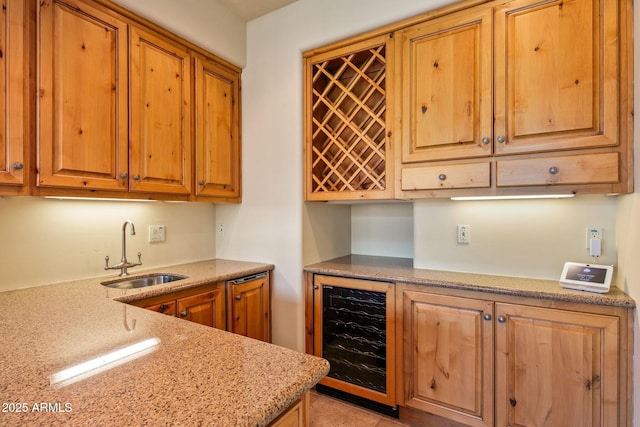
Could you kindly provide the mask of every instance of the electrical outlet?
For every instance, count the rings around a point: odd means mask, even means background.
[[[590,240],[593,239],[598,239],[602,240],[603,238],[603,230],[602,228],[592,227],[587,227],[585,230],[585,248],[588,249],[590,248]]]
[[[470,243],[470,226],[468,225],[458,225],[457,228],[457,242],[460,243]]]
[[[217,232],[220,237],[224,236],[225,232],[225,227],[224,223],[219,223],[217,227]]]

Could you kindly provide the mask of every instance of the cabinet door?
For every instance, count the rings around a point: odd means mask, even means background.
[[[0,34],[0,103],[0,186],[7,185],[12,187],[12,191],[21,191],[21,187],[25,182],[25,145],[29,142],[24,140],[24,77],[25,73],[24,62],[26,47],[24,42],[25,36],[25,5],[22,0],[5,0],[1,17]]]
[[[493,324],[492,320],[493,302],[404,290],[402,297],[404,344],[404,405],[472,426],[493,426]]]
[[[218,64],[196,56],[195,61],[195,104],[196,188],[196,195],[239,201],[240,195],[240,96],[240,74]]]
[[[171,316],[176,316],[176,301],[169,301],[160,303],[148,305],[143,305],[142,307],[148,310],[154,311],[160,313]]]
[[[305,124],[305,198],[310,200],[381,199],[393,197],[393,159],[392,150],[394,114],[394,88],[390,80],[394,67],[394,44],[389,35],[376,37],[362,42],[316,54],[305,58]]]
[[[618,426],[618,382],[619,352],[618,343],[619,321],[618,317],[497,303],[496,314],[498,321],[496,328],[496,413],[497,425],[582,427],[589,426]]]
[[[127,191],[128,125],[127,25],[91,2],[75,0],[63,2],[53,0],[38,3],[38,55],[39,59],[38,136],[38,185],[45,187],[60,187]]]
[[[270,330],[270,291],[269,275],[239,284],[232,284],[229,289],[230,331],[234,333],[267,342],[271,341]]]
[[[197,323],[221,329],[226,329],[225,317],[225,299],[224,288],[218,289],[204,293],[178,299],[177,304],[178,317]]]
[[[196,195],[202,197],[211,197],[224,200],[239,201],[240,195],[240,74],[218,64],[196,56],[195,61],[195,110],[196,190]]]
[[[184,47],[138,28],[132,27],[130,48],[131,60],[131,151],[129,184],[131,192],[173,193],[187,195],[191,193],[192,183],[192,172],[191,91],[191,69],[189,52]]]
[[[402,32],[403,58],[402,92],[403,96],[403,132],[402,159],[403,163],[411,162],[487,156],[492,154],[492,90],[491,71],[492,57],[491,44],[492,10],[483,6],[421,23]]]
[[[616,0],[515,0],[498,7],[495,16],[495,118],[496,151],[500,154],[618,145],[619,92],[618,37],[618,4]]]

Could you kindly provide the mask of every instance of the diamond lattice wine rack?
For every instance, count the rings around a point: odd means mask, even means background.
[[[387,77],[388,69],[387,63],[388,45],[386,36],[358,44],[356,49],[351,44],[349,51],[334,50],[306,58],[306,82],[305,94],[306,116],[305,124],[306,142],[306,200],[331,200],[389,198],[388,186],[392,186],[390,171],[387,117],[388,111]]]

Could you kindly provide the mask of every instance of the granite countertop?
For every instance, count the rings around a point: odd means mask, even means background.
[[[2,325],[0,355],[0,425],[47,425],[178,425],[265,426],[328,373],[329,365],[326,360],[281,347],[128,305],[115,299],[131,300],[169,291],[273,269],[273,265],[222,260],[212,260],[158,269],[130,271],[132,277],[156,272],[189,274],[189,279],[141,290],[125,290],[106,288],[100,284],[104,277],[10,291],[0,293],[0,321]],[[151,338],[157,339],[159,343],[140,355],[112,368],[84,378],[51,384],[50,377],[61,370]]]
[[[304,271],[320,274],[338,275],[348,277],[408,283],[429,286],[489,292],[498,294],[549,299],[561,301],[613,306],[633,309],[636,305],[634,300],[617,287],[611,286],[609,292],[603,294],[573,290],[561,287],[558,281],[548,280],[443,271],[413,268],[412,259],[357,255],[351,255],[305,266]]]

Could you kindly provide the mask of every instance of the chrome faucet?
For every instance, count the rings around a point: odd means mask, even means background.
[[[135,228],[133,223],[129,220],[124,222],[122,229],[122,255],[121,262],[112,266],[109,266],[109,256],[105,256],[105,270],[116,269],[121,269],[119,276],[127,276],[128,274],[127,269],[131,267],[142,265],[140,252],[137,253],[138,259],[138,263],[132,263],[127,261],[126,254],[126,229],[127,225],[130,225],[131,231],[131,235],[135,235]]]

